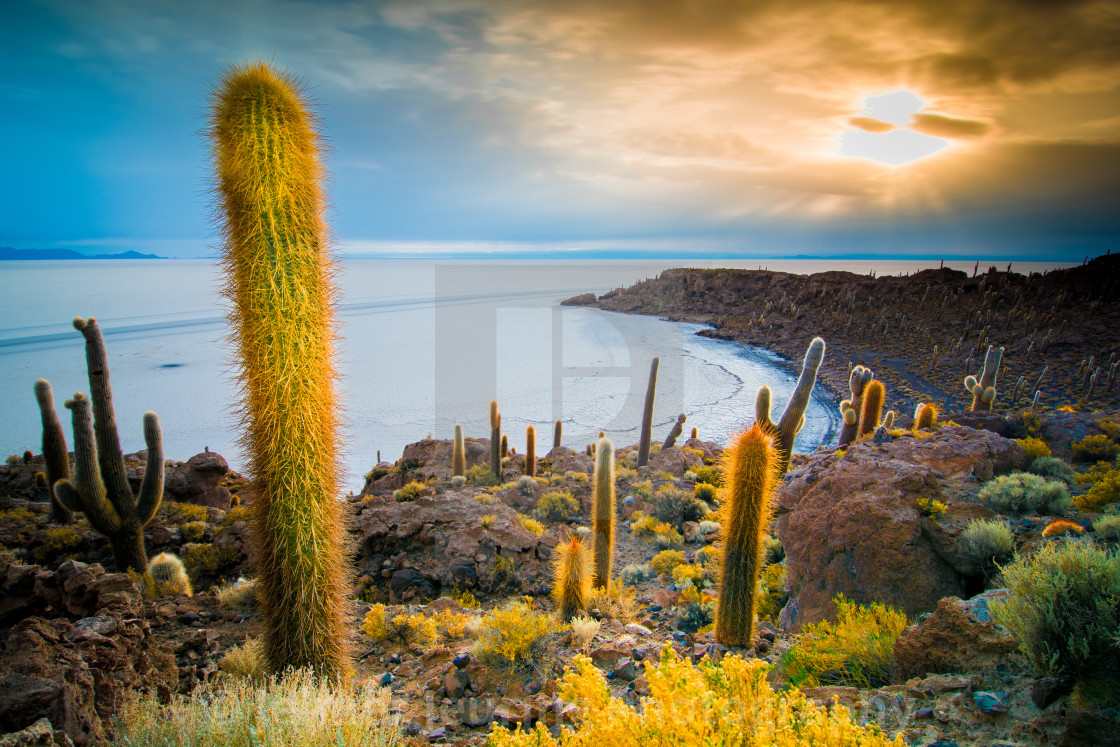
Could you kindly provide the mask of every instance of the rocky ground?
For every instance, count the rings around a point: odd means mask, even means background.
[[[966,374],[979,374],[988,344],[1006,347],[996,407],[1028,406],[1036,389],[1041,391],[1039,407],[1046,412],[1062,407],[1114,408],[1120,404],[1117,327],[1120,317],[1120,257],[1101,256],[1079,267],[1026,277],[1002,267],[978,267],[976,275],[947,269],[921,271],[913,275],[872,277],[837,271],[806,275],[767,271],[674,269],[625,289],[617,289],[598,297],[586,293],[564,303],[712,325],[703,335],[766,347],[799,364],[812,337],[823,336],[829,346],[820,381],[840,398],[848,395],[848,363],[866,365],[887,385],[888,406],[908,417],[918,402],[933,401],[944,409],[959,410],[972,401],[961,383]],[[1012,397],[1021,376],[1024,382],[1017,402]],[[1090,394],[1090,377],[1099,367],[1100,373]]]
[[[509,459],[501,486],[462,485],[450,479],[450,442],[428,439],[409,446],[397,463],[377,465],[360,495],[350,497],[355,553],[352,649],[360,676],[389,686],[404,732],[416,743],[482,744],[492,724],[578,723],[579,711],[559,698],[557,679],[579,652],[588,653],[609,678],[613,694],[632,705],[649,692],[644,669],[666,646],[696,662],[733,653],[779,665],[802,625],[829,617],[837,591],[857,602],[885,601],[905,611],[913,623],[895,644],[892,681],[871,689],[829,684],[804,691],[821,704],[842,703],[859,719],[921,746],[1107,744],[1116,723],[1079,709],[1054,682],[1036,677],[1018,660],[1015,640],[991,621],[986,602],[1002,594],[956,548],[956,539],[969,519],[994,515],[976,496],[985,479],[1024,466],[1024,449],[1009,437],[1026,428],[1046,438],[1058,452],[1087,435],[1110,433],[1102,414],[1060,413],[1033,419],[991,416],[977,428],[949,425],[922,439],[906,433],[795,457],[777,496],[775,535],[784,545],[784,585],[769,589],[755,644],[731,651],[715,643],[707,628],[716,591],[708,568],[692,587],[647,565],[664,548],[680,550],[683,565],[703,569],[719,531],[705,533],[699,516],[679,516],[671,533],[660,536],[641,530],[643,514],[656,514],[669,487],[692,496],[698,475],[719,456],[718,445],[694,440],[657,452],[648,467],[635,469],[632,448],[618,450],[620,520],[614,572],[631,582],[622,596],[599,598],[591,612],[600,628],[585,642],[559,622],[549,598],[553,549],[564,536],[589,525],[591,458],[561,447],[539,460],[537,480],[520,480],[520,456]],[[217,454],[203,454],[169,467],[168,500],[146,532],[149,553],[172,551],[186,559],[195,596],[144,598],[133,578],[114,572],[104,541],[82,521],[61,528],[47,521],[46,493],[34,480],[40,458],[14,459],[0,471],[0,714],[0,730],[23,734],[0,744],[103,744],[113,735],[113,714],[130,688],[170,697],[222,676],[225,652],[260,633],[256,605],[224,606],[215,592],[221,584],[252,575],[244,506],[228,507],[249,491]],[[555,623],[531,665],[506,667],[485,663],[478,656],[478,631],[488,613],[520,597]],[[465,629],[427,641],[368,638],[359,626],[373,604],[386,604],[387,618],[462,615]],[[567,520],[528,521],[545,492],[570,492],[576,508]],[[1015,521],[1015,541],[1021,552],[1040,547],[1049,517],[1027,516]],[[486,440],[469,441],[468,466],[482,464],[490,452]],[[942,502],[945,511],[932,516],[917,502],[923,498]],[[143,453],[128,456],[139,479]],[[777,665],[770,678],[778,688],[786,681]],[[1092,532],[1094,515],[1074,517]]]

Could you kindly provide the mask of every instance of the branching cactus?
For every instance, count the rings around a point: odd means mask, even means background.
[[[770,389],[765,386],[761,387],[756,403],[756,422],[764,431],[773,435],[778,449],[778,474],[782,475],[788,470],[789,462],[796,437],[804,425],[805,414],[826,349],[825,341],[818,336],[812,340],[804,358],[802,370],[794,390],[779,421],[775,426],[770,417]]]
[[[452,458],[452,476],[465,476],[466,472],[465,443],[462,426],[457,422],[454,427]]]
[[[683,425],[686,420],[686,415],[682,412],[662,445],[663,450],[673,447],[677,439],[682,433],[683,429]]]
[[[317,121],[308,111],[298,82],[260,62],[231,67],[223,76],[212,100],[210,124],[217,200],[223,219],[223,263],[231,278],[225,292],[232,302],[231,316],[245,398],[242,409],[253,499],[252,506],[262,604],[265,661],[273,672],[308,666],[318,675],[340,680],[350,672],[347,638],[348,555],[345,506],[340,497],[334,358],[334,273],[325,218]]]
[[[838,444],[842,449],[853,441],[859,436],[859,420],[862,409],[863,393],[867,385],[873,380],[873,372],[859,364],[852,369],[849,384],[852,396],[850,400],[843,400],[840,406],[843,423]],[[846,402],[848,407],[844,408]]]
[[[536,438],[536,433],[534,425],[528,425],[526,431],[526,453],[524,459],[524,465],[523,474],[531,477],[535,476],[536,470],[535,444]]]
[[[736,435],[724,453],[722,466],[725,495],[721,516],[722,538],[719,545],[721,566],[720,589],[717,607],[715,634],[718,643],[729,646],[749,646],[753,636],[758,582],[764,560],[764,538],[771,516],[772,495],[779,478],[779,451],[775,448],[774,439],[756,422],[751,428]]]
[[[53,487],[59,480],[70,479],[69,458],[64,431],[55,409],[53,391],[49,382],[44,379],[38,379],[34,386],[35,395],[41,412],[42,430],[42,451],[45,463],[45,480],[50,496],[50,520],[64,525],[72,520],[72,511],[62,504],[54,494]]]
[[[971,408],[971,412],[991,411],[997,393],[996,388],[996,383],[998,372],[1002,359],[1004,348],[996,348],[990,344],[987,351],[983,369],[979,380],[974,376],[968,375],[964,381],[964,387],[974,396]]]
[[[592,589],[592,557],[590,549],[577,536],[573,536],[567,541],[557,546],[554,564],[554,583],[552,593],[558,611],[565,621],[569,621],[579,613],[586,610]]]
[[[593,537],[594,572],[594,585],[598,588],[607,588],[610,579],[615,539],[615,529],[616,499],[614,473],[614,449],[610,440],[602,436],[595,447],[595,464],[593,482],[592,531]]]
[[[495,477],[501,478],[501,464],[502,454],[500,425],[501,421],[498,404],[497,400],[491,400],[489,408],[489,415],[491,430],[490,446],[491,450],[490,468]]]
[[[885,388],[881,381],[872,380],[864,390],[862,407],[859,424],[858,438],[863,438],[873,433],[879,427],[882,415],[882,409],[885,398]]]
[[[639,447],[637,466],[642,467],[648,464],[651,449],[652,427],[652,422],[656,389],[657,376],[660,358],[655,356],[652,360],[645,399]]]

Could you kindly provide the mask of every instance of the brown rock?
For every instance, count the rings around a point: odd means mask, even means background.
[[[453,441],[449,439],[427,439],[406,445],[402,454],[402,461],[418,461],[422,464],[417,470],[422,476],[448,480],[452,475],[451,468],[451,459],[453,447]],[[465,440],[466,462],[467,469],[477,465],[489,466],[489,439]]]
[[[934,436],[917,440],[907,434],[879,447],[868,439],[855,443],[842,458],[832,451],[809,454],[804,465],[790,472],[778,491],[776,532],[785,547],[790,601],[782,612],[782,624],[789,630],[830,617],[834,612],[833,598],[839,593],[858,603],[883,602],[901,609],[911,617],[934,609],[941,597],[965,595],[966,576],[975,570],[957,553],[955,537],[971,519],[991,517],[992,511],[975,502],[976,480],[990,478],[994,472],[1011,470],[1021,465],[1025,455],[1018,445],[991,432],[945,426]],[[947,513],[935,519],[921,514],[918,499],[938,500],[948,507]]]
[[[703,465],[703,461],[697,454],[674,447],[661,450],[650,459],[649,465],[652,470],[668,472],[676,476],[682,476],[689,468]]]
[[[958,597],[948,597],[939,601],[936,611],[921,623],[908,627],[895,643],[892,680],[897,685],[928,674],[966,673],[981,672],[994,667],[1016,651],[1017,641],[989,619],[983,622],[970,612],[970,608]],[[993,596],[1006,595],[1005,591],[999,589],[1000,593]]]
[[[165,469],[165,497],[174,501],[225,509],[229,507],[231,494],[228,489],[220,484],[230,476],[229,467],[225,459],[217,453],[207,451],[191,457],[186,463],[178,463]]]
[[[566,447],[560,446],[552,449],[545,458],[550,460],[554,471],[561,474],[568,472],[592,473],[594,469],[594,464],[591,458],[583,453],[578,453]]]

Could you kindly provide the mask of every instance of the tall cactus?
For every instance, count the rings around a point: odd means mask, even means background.
[[[817,337],[811,341],[804,358],[802,370],[794,390],[779,421],[775,426],[770,417],[770,389],[765,386],[761,387],[756,403],[756,423],[767,432],[774,436],[778,450],[778,474],[782,475],[788,470],[789,462],[796,437],[804,425],[804,414],[808,406],[819,368],[823,362],[826,346],[823,338]]]
[[[251,63],[227,69],[213,97],[210,122],[217,198],[223,214],[223,263],[231,279],[225,294],[233,301],[231,316],[239,351],[240,377],[246,392],[242,409],[252,485],[252,505],[264,626],[264,653],[269,669],[310,666],[317,674],[338,679],[351,671],[347,648],[348,572],[345,503],[340,501],[337,420],[335,395],[333,269],[325,219],[317,121],[307,110],[300,85],[289,74],[277,73],[264,63]]]
[[[40,379],[35,382],[34,389],[41,415],[42,429],[42,451],[45,463],[45,478],[50,498],[50,520],[63,525],[72,521],[72,511],[61,503],[54,493],[53,487],[57,481],[70,478],[69,460],[64,431],[55,409],[53,392],[50,383],[44,379]]]
[[[607,588],[610,580],[615,538],[615,529],[616,499],[614,473],[615,466],[613,445],[609,439],[602,437],[597,443],[595,449],[595,462],[593,483],[592,530],[593,537],[594,585],[598,588]]]
[[[649,460],[652,434],[652,421],[656,388],[657,376],[659,365],[659,357],[654,357],[651,362],[650,374],[645,399],[637,463],[638,467],[646,466]]]
[[[562,420],[555,420],[554,431],[554,441],[553,448],[561,447],[562,433]]]
[[[569,540],[557,546],[555,551],[553,588],[552,593],[558,611],[566,622],[577,614],[587,609],[588,601],[592,588],[592,558],[588,547],[583,544],[578,536],[572,536]]]
[[[93,528],[106,536],[119,571],[130,569],[142,574],[147,570],[148,559],[146,554],[143,531],[159,507],[163,495],[164,467],[160,421],[154,412],[145,413],[143,419],[144,436],[147,447],[147,465],[138,496],[134,496],[127,477],[127,468],[120,445],[113,405],[106,348],[96,320],[76,318],[73,324],[85,337],[87,365],[91,399],[78,392],[65,405],[72,413],[72,424],[75,446],[75,467],[73,479],[60,479],[53,488],[56,499],[70,511],[83,511]]]
[[[500,425],[501,421],[497,400],[491,400],[489,408],[489,415],[491,430],[490,445],[491,449],[490,462],[490,467],[492,474],[500,480],[501,476],[501,464],[502,454]]]
[[[969,375],[964,379],[964,386],[973,396],[971,412],[991,411],[993,403],[996,397],[996,381],[1004,350],[1003,346],[997,349],[993,345],[989,345],[985,358],[983,369],[979,381],[975,376]]]
[[[882,409],[885,398],[885,388],[881,381],[873,380],[865,387],[859,425],[858,438],[862,438],[871,434],[879,427],[882,415]]]
[[[859,429],[859,420],[862,409],[863,392],[873,378],[872,372],[860,364],[853,368],[850,376],[849,385],[852,396],[850,400],[842,400],[840,409],[843,420],[838,446],[842,448],[849,444],[858,437]]]
[[[526,431],[526,453],[524,459],[524,465],[523,474],[531,477],[535,476],[536,470],[535,444],[536,438],[536,433],[534,425],[528,425]]]
[[[715,640],[724,645],[744,646],[751,644],[756,606],[756,591],[764,559],[764,536],[771,517],[771,499],[779,477],[780,451],[774,447],[774,439],[756,422],[751,428],[736,435],[724,453],[722,466],[725,490],[721,521],[723,536],[719,544],[721,565],[720,586],[716,615]]]
[[[465,445],[462,425],[457,422],[454,426],[452,457],[452,476],[465,476],[466,472]]]

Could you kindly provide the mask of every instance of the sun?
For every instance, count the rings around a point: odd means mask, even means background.
[[[910,91],[902,90],[864,98],[864,108],[860,115],[849,120],[850,127],[840,135],[837,154],[841,156],[867,158],[886,165],[899,166],[914,162],[937,153],[949,145],[948,140],[919,133],[909,128],[913,116],[923,108],[926,102]]]

